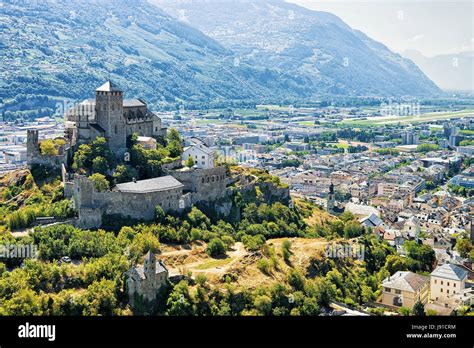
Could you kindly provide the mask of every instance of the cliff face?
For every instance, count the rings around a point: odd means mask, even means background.
[[[264,203],[270,205],[277,202],[288,205],[291,199],[289,188],[280,186],[272,182],[261,182],[258,180],[243,180],[245,183],[237,187],[228,187],[226,190],[226,196],[215,200],[205,201],[201,201],[197,203],[198,208],[211,218],[217,220],[223,218],[227,221],[234,222],[240,221],[241,217],[241,212],[240,208],[244,204],[254,203],[259,204]]]

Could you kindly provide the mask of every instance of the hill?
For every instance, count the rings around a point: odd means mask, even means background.
[[[427,57],[415,50],[406,50],[402,54],[413,61],[434,81],[443,89],[457,91],[474,91],[474,51],[455,54],[438,55],[430,57]]]
[[[251,1],[195,1],[185,2],[161,0],[152,0],[157,4],[176,17],[202,31],[236,53],[241,62],[260,65],[279,71],[289,71],[307,86],[309,94],[380,95],[432,95],[440,92],[438,88],[412,61],[392,52],[384,45],[371,39],[361,32],[353,29],[336,16],[327,12],[313,11],[281,0]]]
[[[44,2],[7,1],[2,3],[1,24],[0,106],[5,119],[27,118],[51,115],[66,97],[76,101],[91,97],[91,92],[105,80],[110,78],[126,92],[128,98],[142,97],[154,108],[160,107],[174,109],[181,103],[203,107],[212,102],[214,106],[223,106],[226,102],[247,103],[290,102],[296,100],[313,100],[326,95],[341,95],[356,96],[365,95],[388,96],[437,94],[439,90],[411,61],[391,52],[383,45],[352,29],[334,15],[312,11],[282,2],[168,2],[137,0],[83,1],[73,0]],[[61,116],[61,109],[55,115]]]
[[[1,18],[2,39],[0,46],[2,53],[0,69],[0,107],[2,102],[7,118],[12,112],[25,111],[25,116],[35,116],[50,115],[56,108],[56,102],[68,98],[78,101],[90,97],[93,90],[110,78],[126,92],[128,98],[140,97],[156,107],[161,103],[170,103],[173,107],[183,99],[188,103],[198,101],[246,100],[272,94],[275,98],[291,95],[296,98],[298,90],[293,90],[281,82],[273,72],[246,64],[235,66],[232,52],[194,28],[173,18],[148,2],[140,0],[80,1],[74,0],[53,2],[26,2],[8,1],[3,3]]]

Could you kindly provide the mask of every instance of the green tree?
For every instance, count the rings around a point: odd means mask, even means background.
[[[92,164],[91,160],[92,150],[91,146],[87,144],[81,144],[78,148],[74,154],[72,168],[77,172],[82,172],[87,170]]]
[[[471,251],[472,249],[473,251],[473,246],[470,240],[466,238],[461,238],[456,241],[456,245],[455,246],[456,250],[460,253],[461,257],[465,258],[468,257]]]
[[[211,239],[207,246],[206,251],[209,255],[213,257],[224,254],[227,250],[225,243],[219,238],[215,238]]]
[[[344,237],[347,238],[352,238],[357,237],[363,234],[364,232],[364,227],[360,225],[357,221],[349,221],[345,224],[344,229]]]
[[[39,145],[41,154],[46,155],[50,155],[48,156],[54,155],[58,155],[58,149],[52,139],[47,139],[42,141],[41,141]]]
[[[95,173],[88,177],[94,183],[94,187],[97,191],[101,192],[109,190],[109,183],[105,176],[99,173]]]
[[[260,315],[268,315],[271,313],[272,307],[272,302],[271,298],[265,295],[260,295],[256,297],[254,301],[254,305],[257,311]]]
[[[192,168],[195,164],[195,162],[191,155],[190,155],[186,161],[185,162],[185,166],[189,167],[187,168]]]
[[[92,169],[94,173],[97,173],[105,175],[109,169],[108,163],[106,159],[107,158],[105,158],[101,156],[98,156],[94,158],[92,162]]]
[[[415,241],[407,241],[403,243],[403,247],[407,254],[407,256],[417,262],[419,270],[424,271],[431,271],[436,260],[436,256],[434,250],[428,245],[420,245]],[[416,269],[412,270],[416,272]]]
[[[180,156],[182,153],[183,149],[181,144],[175,141],[171,142],[169,142],[167,148],[169,152],[171,158],[175,158]]]
[[[427,153],[425,152],[435,151],[439,150],[439,145],[433,144],[425,143],[423,144],[419,144],[417,147],[416,151],[418,152]]]
[[[422,302],[420,301],[418,301],[414,304],[412,312],[414,316],[425,316],[425,308]]]
[[[411,310],[409,308],[405,307],[404,308],[403,306],[399,308],[399,313],[404,316],[409,316],[411,314]]]
[[[186,281],[182,281],[175,285],[167,300],[166,306],[168,307],[167,313],[168,315],[179,316],[189,315],[193,315],[193,301],[190,295],[188,285]]]
[[[88,316],[107,315],[109,316],[117,313],[118,307],[117,308],[116,285],[115,281],[103,279],[99,281],[96,281],[89,285],[85,294],[80,297],[84,307],[82,315]]]
[[[345,223],[351,220],[353,220],[355,219],[354,215],[350,212],[348,211],[344,211],[339,217],[339,219],[343,221]]]
[[[182,153],[183,149],[182,144],[183,142],[181,137],[179,133],[176,129],[172,128],[173,129],[170,129],[167,135],[167,141],[168,143],[167,148],[169,152],[169,156],[173,158],[179,157]]]
[[[159,223],[162,223],[165,219],[166,214],[165,213],[163,209],[160,205],[157,205],[155,208],[155,221]]]
[[[116,184],[120,183],[129,182],[138,177],[138,174],[136,170],[128,166],[121,164],[122,165],[117,165],[117,166],[113,174],[113,177]]]
[[[292,253],[291,251],[291,247],[292,245],[290,241],[286,239],[282,242],[282,252],[283,258],[287,264],[290,260],[290,257]]]

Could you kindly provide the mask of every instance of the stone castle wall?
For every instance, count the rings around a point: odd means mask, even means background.
[[[226,197],[226,188],[228,180],[226,173],[226,166],[220,166],[215,168],[205,169],[194,168],[187,170],[179,170],[169,171],[168,174],[173,176],[184,185],[184,191],[190,192],[192,197],[192,203],[196,203],[202,201],[211,201]]]
[[[29,166],[34,165],[42,165],[59,169],[61,169],[63,165],[67,165],[68,153],[68,148],[61,148],[59,155],[42,155],[40,151],[40,144],[39,139],[38,130],[27,130],[27,163]]]
[[[99,192],[95,190],[93,182],[86,177],[75,175],[73,187],[74,197],[74,204],[79,213],[78,227],[87,228],[95,228],[102,225],[102,215],[119,215],[125,217],[129,217],[133,219],[149,221],[153,220],[155,215],[155,206],[160,205],[165,212],[176,211],[180,211],[189,207],[191,203],[189,196],[182,194],[182,189],[175,189],[155,192],[135,193],[129,193],[117,191],[109,191]]]

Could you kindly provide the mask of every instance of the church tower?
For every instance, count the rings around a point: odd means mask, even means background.
[[[104,131],[106,139],[108,140],[111,151],[117,155],[120,155],[126,151],[126,123],[125,118],[123,115],[123,92],[115,85],[112,82],[108,81],[97,89],[96,90],[96,103],[95,105],[97,118],[97,122],[100,127]]]
[[[333,213],[334,212],[335,202],[334,183],[333,185],[332,181],[329,187],[329,192],[327,198],[327,203],[326,210],[331,213]]]
[[[156,271],[156,258],[154,254],[150,251],[149,250],[145,256],[144,263],[144,273],[147,279],[148,279],[154,282],[155,281]]]

